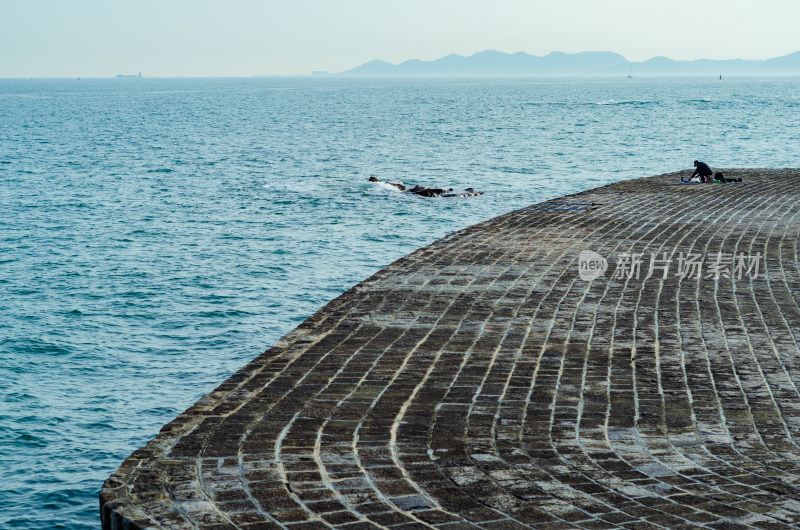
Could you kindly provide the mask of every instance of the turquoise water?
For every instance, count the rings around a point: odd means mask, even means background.
[[[97,528],[97,496],[102,482],[129,453],[155,435],[159,428],[333,297],[399,257],[450,232],[528,204],[614,181],[689,168],[696,157],[716,166],[800,167],[800,79],[369,80],[264,78],[227,80],[0,80],[0,528]],[[483,190],[482,197],[434,200],[408,196],[386,186],[366,183],[368,176],[396,182]]]

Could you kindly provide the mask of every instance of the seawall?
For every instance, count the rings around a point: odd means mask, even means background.
[[[800,169],[723,169],[742,183],[680,185],[678,173],[625,181],[521,209],[457,232],[402,258],[338,297],[162,429],[156,438],[132,454],[106,482],[100,495],[102,528],[268,528],[562,528],[797,527],[800,514]]]

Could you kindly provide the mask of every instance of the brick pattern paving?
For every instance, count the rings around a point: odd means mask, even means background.
[[[526,208],[457,232],[398,261],[336,299],[169,424],[149,444],[133,453],[106,482],[101,497],[103,528],[304,529],[327,528],[457,529],[572,528],[771,528],[800,526],[800,276],[798,253],[800,226],[800,170],[728,170],[726,176],[743,178],[744,183],[683,185],[674,174],[623,182]],[[721,254],[763,256],[758,275],[709,277],[708,263]],[[578,254],[587,248],[609,259],[606,276],[587,282],[578,275]],[[617,261],[635,252],[645,255],[641,277],[615,277]],[[679,254],[698,253],[704,261],[701,277],[678,275]],[[660,270],[645,280],[651,252],[672,259],[666,280]]]

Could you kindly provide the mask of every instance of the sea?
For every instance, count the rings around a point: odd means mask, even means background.
[[[0,79],[0,529],[78,529],[99,527],[98,494],[104,479],[169,421],[330,300],[393,261],[456,230],[527,205],[620,180],[690,169],[697,158],[715,167],[800,167],[800,78],[610,78],[350,79],[329,76],[226,79]],[[368,178],[458,190],[470,187],[485,193],[477,197],[433,199],[414,196]]]

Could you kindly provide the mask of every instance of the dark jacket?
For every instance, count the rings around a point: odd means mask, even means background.
[[[710,167],[706,163],[702,162],[698,162],[695,170],[693,174],[692,173],[692,178],[699,174],[699,175],[704,177],[712,175],[712,171]]]

